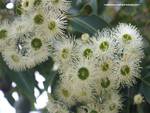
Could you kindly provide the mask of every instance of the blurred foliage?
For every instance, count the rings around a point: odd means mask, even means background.
[[[124,98],[124,105],[123,109],[121,113],[149,113],[150,109],[150,31],[149,33],[150,27],[150,0],[72,0],[72,6],[68,13],[70,14],[68,17],[69,22],[68,31],[76,34],[80,37],[81,33],[85,32],[91,34],[95,33],[97,29],[101,29],[105,27],[109,27],[114,26],[120,22],[131,23],[139,28],[144,38],[144,46],[145,56],[141,65],[142,69],[141,76],[137,81],[137,85],[136,85],[131,88],[123,88],[121,91]],[[53,81],[57,72],[52,70],[54,63],[51,58],[46,62],[30,70],[23,72],[15,72],[9,69],[4,62],[0,56],[0,88],[4,93],[5,96],[12,106],[16,108],[17,113],[27,113],[31,110],[35,110],[34,104],[36,100],[34,94],[34,90],[35,86],[39,91],[41,95],[43,91],[48,90],[48,87]],[[15,6],[14,10],[9,10],[5,8],[6,2],[5,0],[0,0],[0,20],[6,19],[10,19],[14,16],[16,11],[18,11],[18,6]],[[137,7],[105,7],[104,4],[109,3],[138,3],[141,5]],[[133,104],[133,96],[138,93],[144,94],[145,101],[142,105],[137,106]],[[45,79],[44,84],[44,89],[40,89],[34,75],[36,70],[41,74],[42,74]],[[18,92],[20,99],[16,102],[12,96],[12,94],[15,90]],[[16,87],[12,87],[12,82],[14,82],[18,85]],[[42,109],[43,113],[47,112],[44,108],[43,111]]]

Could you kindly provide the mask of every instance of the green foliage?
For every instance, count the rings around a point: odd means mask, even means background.
[[[71,18],[70,21],[71,26],[68,28],[71,29],[73,31],[77,31],[83,33],[87,33],[92,34],[96,32],[98,30],[96,29],[101,29],[108,26],[108,24],[103,20],[99,17],[94,15],[90,16],[82,16]]]
[[[15,82],[17,86],[17,87],[18,88],[14,89],[11,87],[10,89],[14,91],[17,90],[15,91],[20,92],[18,93],[27,97],[27,98],[31,100],[31,102],[35,102],[34,91],[34,87],[38,86],[37,85],[37,81],[36,83],[34,76],[34,72],[35,71],[31,70],[24,72],[15,72],[10,70],[2,60],[3,59],[0,59],[3,64],[1,68],[2,70],[2,75],[5,75],[8,80],[9,80],[10,78],[11,82]]]
[[[148,103],[150,103],[150,74],[149,73],[144,77],[142,78],[142,82],[143,81],[141,85],[141,90],[140,88],[141,91],[144,95]]]

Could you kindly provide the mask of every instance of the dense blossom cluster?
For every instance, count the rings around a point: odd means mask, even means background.
[[[140,62],[144,55],[142,47],[143,47],[143,43],[142,38],[137,28],[129,24],[121,23],[114,28],[110,29],[105,27],[103,30],[99,31],[92,36],[90,36],[86,33],[81,36],[81,38],[76,38],[76,36],[66,34],[65,31],[67,27],[67,20],[66,13],[70,6],[70,2],[66,0],[22,0],[19,6],[19,10],[22,16],[17,17],[12,23],[6,22],[1,23],[0,28],[0,51],[6,64],[8,64],[9,68],[14,70],[19,71],[25,70],[33,67],[47,60],[50,55],[55,62],[56,65],[58,65],[58,70],[59,74],[58,79],[52,86],[52,93],[49,97],[49,101],[47,107],[50,113],[117,113],[121,110],[122,106],[122,98],[119,93],[119,88],[126,86],[132,86],[135,82],[135,78],[139,76],[140,72]]]
[[[16,70],[17,71],[21,71],[26,69],[31,68],[42,62],[46,61],[50,55],[51,49],[51,43],[53,40],[64,36],[65,29],[67,28],[67,21],[66,16],[67,18],[66,12],[68,9],[70,5],[70,1],[64,0],[23,0],[17,4],[16,13],[21,15],[17,17],[16,17],[13,22],[6,21],[2,22],[1,21],[0,30],[0,52],[1,52],[4,59],[8,65],[10,69]]]
[[[80,38],[75,40],[73,36],[67,36],[55,41],[53,44],[54,51],[54,55],[53,57],[57,65],[59,65],[59,73],[60,73],[58,81],[53,85],[49,103],[48,104],[48,108],[54,104],[59,105],[63,104],[68,110],[62,112],[61,109],[57,109],[56,113],[58,112],[67,113],[67,112],[75,109],[75,113],[117,113],[121,110],[122,106],[122,102],[123,100],[119,92],[120,87],[131,86],[136,82],[135,78],[140,76],[140,62],[144,55],[143,50],[143,43],[142,38],[138,31],[135,27],[130,24],[121,23],[112,29],[106,28],[102,29],[104,30],[99,31],[94,35],[90,37],[87,33],[83,34]],[[52,103],[55,99],[58,103]],[[49,111],[53,113],[50,108]]]

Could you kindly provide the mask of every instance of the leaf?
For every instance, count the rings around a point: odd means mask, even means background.
[[[44,86],[45,90],[47,90],[49,85],[53,83],[52,82],[57,72],[53,71],[53,68],[52,70],[54,63],[52,59],[53,58],[48,58],[50,59],[46,62],[45,62],[42,64],[36,67],[36,71],[37,69],[42,76],[43,74],[44,79],[45,77]]]
[[[93,14],[97,15],[98,13],[98,7],[97,0],[91,0],[89,3],[91,6],[93,10],[92,13]]]
[[[49,74],[51,71],[53,67],[54,62],[53,62],[52,58],[49,58],[47,61],[37,66],[35,69],[39,71],[41,75],[42,74],[44,77],[49,76]]]
[[[15,102],[17,103],[14,104],[15,110],[16,108],[16,113],[29,113],[31,109],[31,104],[29,99],[25,97],[21,96],[20,96],[19,100]]]
[[[104,4],[107,4],[108,0],[97,0],[98,7],[97,11],[98,9],[98,14],[101,14],[103,11],[105,7]]]
[[[16,83],[17,87],[16,85],[16,91],[20,94],[26,97],[30,100],[31,100],[32,103],[35,102],[34,90],[34,86],[35,87],[37,86],[37,82],[36,82],[34,74],[34,70],[30,70],[22,72],[16,72],[12,70],[10,70],[4,61],[3,62],[1,55],[0,57],[0,64],[2,71],[3,76],[6,76],[4,77],[8,79],[6,80],[11,80],[11,81]],[[13,99],[11,98],[9,99],[8,97],[8,100],[12,99],[11,100]],[[7,97],[7,93],[5,96]],[[9,95],[11,95],[10,93]]]
[[[49,85],[52,85],[54,81],[53,81],[57,73],[56,71],[51,71],[49,75],[48,77],[47,75],[45,82],[44,80],[44,85],[46,91],[48,89]]]
[[[142,79],[141,78],[142,82],[141,87],[140,86],[140,91],[145,97],[148,103],[150,103],[150,73],[147,75]]]
[[[12,106],[14,105],[15,101],[13,97],[12,96],[11,92],[6,92],[8,93],[4,93],[5,97]]]
[[[93,34],[99,29],[101,29],[109,25],[103,20],[97,16],[93,15],[91,16],[85,16],[75,17],[71,19],[70,20],[70,26],[72,31],[78,31],[76,32],[86,33]]]
[[[38,86],[36,85],[37,83],[34,76],[34,72],[33,71],[19,72],[9,71],[8,75],[11,79],[13,81],[17,84],[17,87],[20,92],[31,100],[31,102],[35,102],[34,89],[34,87]]]
[[[82,0],[72,0],[71,2],[73,7],[77,7],[81,5],[82,4]]]
[[[20,93],[25,96],[29,98],[32,102],[35,102],[34,89],[35,86],[36,88],[37,83],[34,76],[34,71],[32,70],[30,70],[22,72],[17,72],[10,70],[4,63],[3,67],[4,67],[3,69],[7,77],[17,84],[17,89],[19,92]]]

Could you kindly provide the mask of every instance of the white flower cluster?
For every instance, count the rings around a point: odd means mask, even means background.
[[[49,99],[47,107],[50,113],[68,113],[72,112],[79,113],[118,113],[122,106],[122,99],[119,93],[119,88],[126,86],[132,86],[135,82],[135,78],[139,76],[140,72],[140,62],[144,55],[143,50],[143,43],[142,38],[137,28],[129,24],[121,23],[113,29],[106,28],[101,31],[98,31],[95,35],[91,37],[86,33],[81,36],[81,38],[76,38],[72,35],[66,35],[65,31],[67,27],[67,20],[66,13],[70,6],[70,2],[66,0],[22,0],[17,11],[21,12],[21,16],[17,17],[12,23],[6,21],[0,24],[0,53],[2,54],[4,61],[8,64],[9,68],[18,71],[22,71],[33,67],[47,60],[50,55],[58,66],[59,74],[58,79],[52,86],[52,93]]]
[[[50,113],[60,113],[63,108],[55,110],[56,112],[52,109],[49,109],[55,104],[60,107],[62,103],[64,108],[65,105],[65,111],[61,112],[64,113],[72,112],[79,113],[117,113],[121,110],[122,106],[122,98],[119,92],[119,88],[122,87],[128,86],[128,87],[132,86],[135,82],[136,77],[138,77],[140,73],[140,62],[144,55],[143,50],[143,43],[142,38],[138,31],[135,27],[130,24],[121,23],[113,29],[105,28],[101,31],[98,31],[95,35],[91,37],[86,33],[81,36],[81,38],[75,40],[74,36],[66,36],[58,40],[55,40],[53,44],[53,56],[54,60],[59,67],[58,69],[60,74],[57,81],[52,85],[52,93],[47,107],[48,107]],[[57,104],[54,102],[57,101]]]
[[[64,33],[67,27],[66,11],[69,9],[70,5],[70,1],[64,0],[21,0],[21,1],[18,6],[17,4],[16,12],[22,14],[13,20],[15,21],[11,22],[7,21],[1,22],[0,27],[0,52],[8,65],[10,69],[12,69],[16,71],[20,71],[28,69],[33,67],[42,62],[43,62],[48,59],[48,58],[51,54],[51,43],[53,40],[64,36]]]

